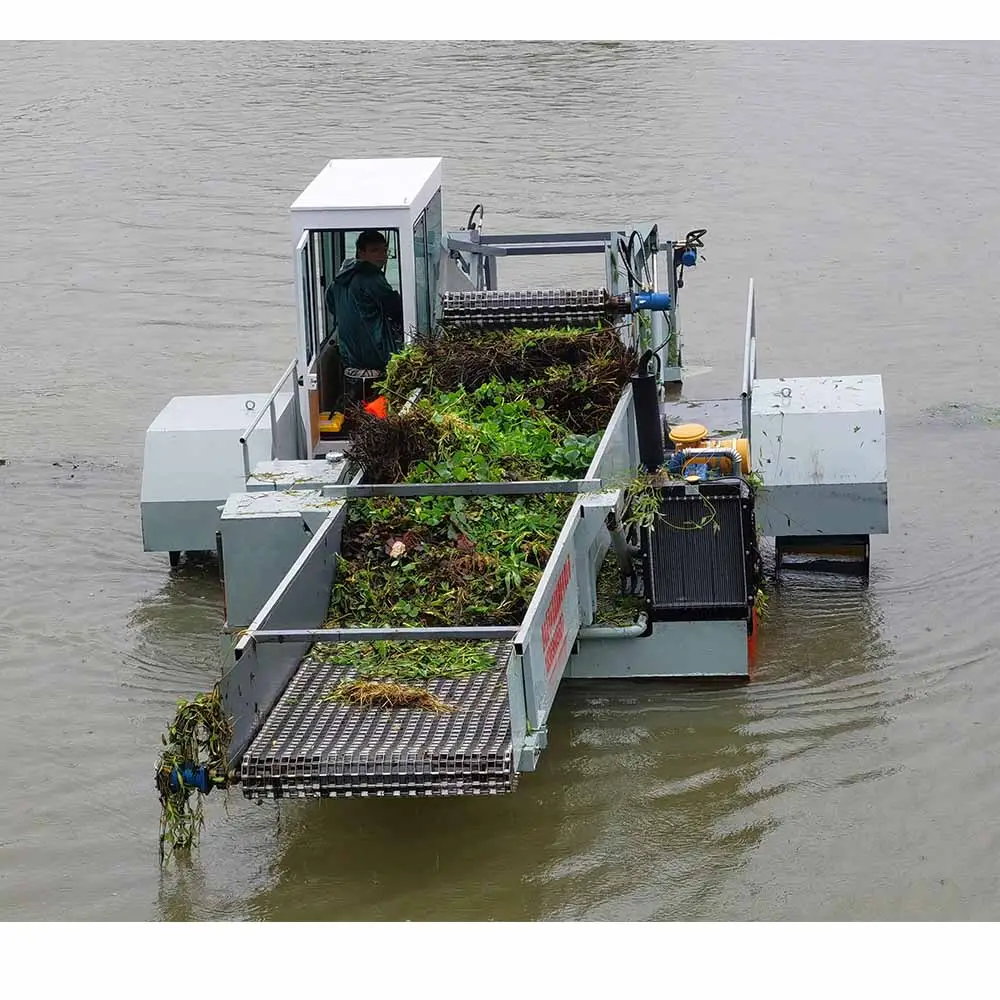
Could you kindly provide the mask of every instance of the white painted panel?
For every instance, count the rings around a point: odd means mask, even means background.
[[[240,439],[256,412],[267,403],[268,394],[242,394],[221,396],[190,396],[174,397],[151,424],[146,434],[141,495],[142,503],[200,500],[224,500],[232,493],[245,490],[245,477]],[[251,466],[271,458],[270,416],[266,412],[249,440]],[[291,393],[281,393],[274,400],[281,437],[287,437],[294,427],[294,412]],[[257,409],[249,411],[244,404],[251,399]]]
[[[428,158],[348,159],[330,160],[292,205],[292,211],[331,210],[365,210],[383,208],[409,208],[418,203],[423,194],[431,195],[441,183],[441,157]]]
[[[751,445],[753,465],[768,486],[882,483],[886,481],[887,468],[884,397],[880,375],[809,378],[763,379],[754,381],[752,395]]]

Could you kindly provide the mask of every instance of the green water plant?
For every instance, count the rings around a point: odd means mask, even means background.
[[[351,678],[364,681],[395,680],[417,685],[434,678],[449,679],[462,679],[495,667],[495,651],[487,641],[428,641],[378,640],[370,642],[318,643],[312,648],[311,658],[325,663],[350,665]]]
[[[601,431],[583,435],[570,429],[551,414],[541,396],[531,394],[530,387],[519,383],[506,383],[493,379],[471,390],[464,387],[428,393],[399,413],[392,412],[386,419],[360,418],[351,442],[351,457],[363,468],[368,479],[375,482],[476,482],[576,477],[584,475],[600,441]]]
[[[204,768],[213,784],[227,784],[230,777],[228,770],[228,752],[233,735],[233,722],[225,713],[217,684],[210,692],[197,695],[193,700],[179,700],[175,719],[162,738],[163,749],[156,767],[155,782],[161,805],[160,838],[160,860],[162,865],[173,853],[188,852],[196,845],[203,823],[202,793],[182,778],[185,770]]]

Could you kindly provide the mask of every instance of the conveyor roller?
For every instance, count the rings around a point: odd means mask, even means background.
[[[572,326],[597,327],[623,314],[643,309],[663,310],[670,307],[670,296],[664,293],[640,293],[612,296],[604,289],[581,290],[511,291],[477,291],[441,294],[440,324],[452,330],[501,330],[517,328],[541,328],[553,326]]]
[[[484,330],[558,326],[596,326],[606,321],[608,316],[607,293],[598,289],[578,291],[489,291],[449,293],[442,294],[440,320],[442,324],[450,329]]]

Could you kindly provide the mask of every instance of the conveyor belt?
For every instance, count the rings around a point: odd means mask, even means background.
[[[241,782],[246,798],[307,797],[488,795],[513,791],[515,782],[506,671],[511,645],[506,643],[499,647],[496,668],[461,680],[440,680],[429,683],[429,690],[457,709],[444,715],[411,708],[365,709],[322,700],[337,684],[352,677],[350,668],[305,659],[241,761]]]
[[[481,291],[444,293],[441,297],[440,323],[451,330],[504,330],[516,328],[542,328],[552,326],[597,326],[607,321],[610,311],[610,301],[606,292],[600,289],[574,291],[560,290],[536,291]]]

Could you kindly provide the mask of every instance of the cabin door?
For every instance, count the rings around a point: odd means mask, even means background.
[[[298,354],[301,373],[301,407],[310,457],[314,454],[319,440],[320,428],[320,397],[318,373],[319,349],[323,334],[323,304],[315,264],[316,256],[313,251],[312,234],[308,231],[303,234],[296,247],[296,279],[299,325],[298,333],[299,349]]]

